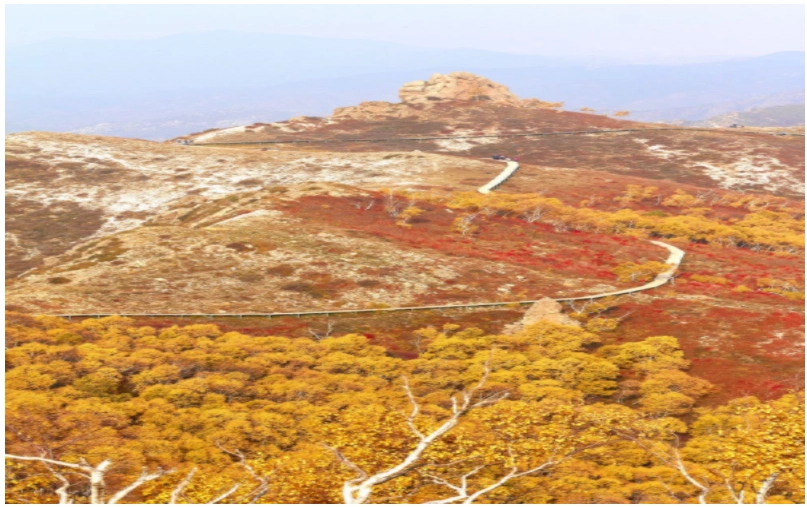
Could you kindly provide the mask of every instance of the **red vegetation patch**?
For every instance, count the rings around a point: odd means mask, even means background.
[[[596,234],[578,231],[558,232],[550,225],[539,223],[529,224],[520,218],[511,216],[478,216],[478,231],[471,237],[452,232],[452,225],[458,214],[438,205],[423,202],[416,205],[424,211],[409,228],[397,227],[381,206],[381,195],[374,197],[379,204],[367,209],[363,206],[357,206],[348,199],[324,195],[304,196],[288,204],[283,211],[294,217],[348,231],[352,234],[361,234],[394,242],[399,248],[431,250],[448,255],[494,261],[504,266],[527,268],[536,272],[549,274],[558,279],[580,279],[616,283],[611,270],[624,261],[658,260],[664,257],[665,251],[644,241],[622,236]],[[571,290],[563,285],[556,283],[540,287],[547,294],[556,295],[581,292],[584,288]],[[515,279],[502,280],[502,275],[495,275],[498,283],[518,283]],[[476,277],[489,276],[479,272]]]

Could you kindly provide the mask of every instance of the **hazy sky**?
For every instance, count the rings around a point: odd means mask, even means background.
[[[469,48],[550,55],[607,56],[630,58],[657,57],[750,56],[790,50],[804,50],[804,5],[624,5],[620,6],[564,5],[443,5],[439,6],[393,5],[236,5],[231,6],[209,5],[6,5],[6,43],[13,46],[61,37],[107,39],[143,39],[190,32],[229,30],[392,41],[430,47]]]

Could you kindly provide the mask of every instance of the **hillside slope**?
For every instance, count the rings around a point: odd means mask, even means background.
[[[333,184],[311,183],[230,195],[216,200],[196,196],[172,202],[166,211],[135,229],[86,242],[7,285],[7,302],[29,311],[60,313],[264,313],[301,310],[365,308],[373,304],[400,306],[527,299],[545,296],[570,296],[614,290],[612,269],[624,261],[664,260],[667,252],[643,241],[588,234],[568,235],[546,227],[526,231],[521,221],[494,216],[478,220],[480,229],[472,240],[452,231],[452,223],[458,215],[439,203],[416,202],[421,212],[407,228],[396,224],[398,219],[390,215],[386,194]]]
[[[251,143],[265,141],[291,141],[326,140],[330,143],[311,143],[309,149],[352,151],[392,151],[410,149],[414,144],[421,151],[479,157],[500,153],[519,157],[525,163],[556,168],[590,169],[606,173],[672,181],[701,187],[763,192],[787,196],[803,196],[804,170],[803,138],[778,137],[760,133],[725,131],[706,132],[690,131],[665,131],[599,135],[531,137],[506,137],[513,134],[625,129],[656,129],[664,126],[626,121],[593,114],[558,111],[557,105],[534,99],[519,99],[505,87],[469,73],[454,73],[447,75],[435,75],[429,80],[405,84],[400,90],[400,103],[373,102],[337,109],[332,116],[325,118],[300,117],[281,122],[228,128],[182,137],[197,143]],[[414,142],[395,140],[409,137],[448,137]],[[358,138],[382,140],[378,142],[333,142]],[[449,137],[500,136],[505,136],[450,139]]]
[[[736,123],[747,126],[764,127],[784,127],[805,126],[805,104],[790,104],[760,108],[756,108],[745,111],[733,112],[709,118],[700,122],[688,124],[693,126],[716,127],[726,127]]]
[[[621,134],[400,141],[402,136],[486,134],[648,127],[642,124],[590,114],[558,112],[554,104],[518,98],[503,86],[467,74],[406,85],[399,104],[373,103],[340,109],[330,118],[304,118],[192,135],[198,146],[80,135],[29,133],[7,136],[7,301],[12,309],[38,313],[240,313],[503,301],[589,294],[638,285],[618,278],[614,271],[667,257],[647,240],[657,237],[688,252],[674,285],[613,301],[595,314],[619,327],[603,333],[609,344],[672,333],[695,358],[693,370],[726,388],[719,396],[772,392],[803,367],[803,263],[803,138],[773,136],[745,129],[702,132],[647,131]],[[415,358],[411,326],[438,326],[455,322],[498,333],[521,316],[523,307],[456,313],[389,314],[335,322],[340,331],[373,334],[390,353]],[[230,328],[248,327],[263,335],[308,336],[312,322],[302,319],[244,319],[217,317]],[[476,189],[499,173],[505,164],[490,158],[495,153],[522,158],[518,172],[483,201]],[[343,139],[357,136],[390,139],[379,143],[347,143],[203,145],[216,141]],[[171,328],[177,320],[145,316],[143,325]],[[320,319],[317,329],[328,329],[331,323]]]
[[[214,149],[202,149],[130,139],[51,133],[25,133],[6,136],[6,202],[7,276],[15,276],[39,264],[45,257],[59,254],[81,241],[133,228],[165,210],[168,203],[187,196],[216,197],[250,189],[315,181],[359,185],[366,188],[401,187],[444,184],[448,175],[460,173],[486,181],[500,170],[500,163],[464,159],[424,153],[411,153],[411,145],[406,153],[348,153]]]

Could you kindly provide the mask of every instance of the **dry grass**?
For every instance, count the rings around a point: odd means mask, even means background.
[[[517,232],[518,220],[495,217],[480,218],[481,232],[476,239],[463,238],[450,230],[454,215],[441,206],[421,204],[425,211],[411,229],[400,228],[383,210],[381,194],[319,183],[313,191],[290,186],[285,193],[265,191],[237,194],[213,201],[190,200],[141,227],[84,244],[55,259],[50,267],[37,269],[8,286],[7,301],[30,311],[133,313],[222,313],[364,308],[379,303],[395,306],[517,300],[614,288],[610,268],[627,260],[663,257],[665,253],[638,240],[595,238],[591,235],[557,233],[547,227],[535,225]],[[54,277],[69,277],[70,283],[53,284]],[[372,199],[378,204],[369,210],[363,209]],[[567,259],[580,258],[578,267]],[[581,258],[588,251],[590,259]]]
[[[135,140],[70,134],[24,133],[6,137],[7,247],[9,254],[6,277],[12,277],[41,264],[45,257],[60,254],[79,242],[134,228],[192,195],[202,199],[215,199],[248,189],[270,188],[314,181],[358,185],[369,188],[434,185],[446,183],[445,175],[460,171],[478,176],[481,181],[498,171],[498,164],[420,153],[324,153],[197,148]]]
[[[524,163],[558,171],[597,171],[602,176],[612,175],[663,180],[702,187],[764,192],[796,197],[804,195],[804,138],[771,136],[765,129],[732,130],[717,130],[713,132],[648,132],[619,134],[536,137],[462,139],[410,142],[312,144],[306,149],[335,150],[346,152],[399,151],[415,146],[423,152],[446,153],[474,157],[488,157],[495,153],[519,156]],[[636,128],[659,128],[658,124],[644,124],[588,114],[469,102],[460,102],[424,109],[413,108],[403,117],[331,118],[282,122],[254,127],[249,137],[241,131],[230,129],[209,135],[208,141],[233,142],[268,140],[333,139],[367,138],[378,139],[420,136],[455,136]]]

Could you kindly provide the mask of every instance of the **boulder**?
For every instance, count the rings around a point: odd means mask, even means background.
[[[550,298],[543,298],[531,306],[524,315],[521,321],[515,323],[508,326],[504,329],[504,334],[514,334],[523,330],[525,326],[542,321],[571,326],[581,327],[580,323],[572,319],[563,313],[561,304]]]

